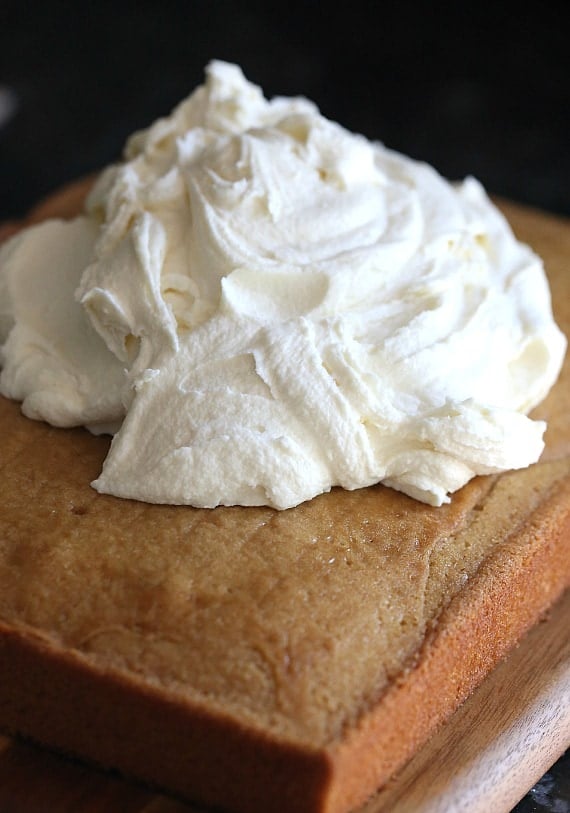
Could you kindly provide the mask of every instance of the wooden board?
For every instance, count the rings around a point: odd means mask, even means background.
[[[455,813],[468,810],[472,813],[507,813],[570,744],[570,590],[547,619],[532,630],[517,648],[486,680],[449,722],[408,765],[400,775],[362,809],[361,813]],[[112,775],[59,757],[29,745],[0,736],[0,813],[186,813],[203,813],[203,809],[188,805]]]

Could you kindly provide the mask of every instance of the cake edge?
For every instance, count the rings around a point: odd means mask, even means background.
[[[425,641],[415,665],[396,680],[381,699],[380,703],[361,719],[360,723],[332,753],[334,783],[325,813],[340,813],[362,804],[393,776],[452,715],[493,669],[548,612],[570,587],[570,476],[556,481],[526,522],[523,530],[515,529],[481,565],[475,576],[452,600]]]

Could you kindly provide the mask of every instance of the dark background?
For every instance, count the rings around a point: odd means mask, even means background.
[[[331,4],[312,2],[236,2],[199,0],[125,3],[120,1],[27,3],[22,0],[0,0],[0,218],[20,215],[39,197],[61,184],[118,158],[127,135],[170,109],[202,81],[204,65],[213,57],[239,62],[249,78],[262,86],[267,95],[305,95],[317,102],[325,115],[386,145],[430,163],[452,180],[474,173],[491,192],[570,216],[569,87],[569,43],[564,4],[519,4],[515,10],[502,3],[362,2]]]
[[[239,2],[198,0],[126,3],[115,0],[92,2],[24,2],[20,0],[0,0],[0,219],[21,216],[36,200],[62,184],[119,158],[126,135],[166,113],[202,81],[204,65],[213,57],[240,63],[249,79],[262,86],[267,96],[304,94],[316,102],[326,116],[406,154],[433,164],[444,175],[455,180],[473,173],[492,192],[563,215],[570,215],[570,49],[564,4],[503,4],[497,3],[359,2],[331,4],[312,2]],[[517,808],[518,813],[548,810],[570,812],[569,787],[570,760],[567,756]]]

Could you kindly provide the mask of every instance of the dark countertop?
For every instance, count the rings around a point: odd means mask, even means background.
[[[515,808],[513,813],[570,813],[570,751],[567,751],[564,757],[559,760],[541,779]]]
[[[195,0],[67,2],[33,2],[2,0],[0,7],[0,122],[0,218],[23,213],[33,201],[63,182],[117,159],[127,134],[168,111],[202,80],[204,65],[213,57],[239,62],[249,78],[262,86],[268,96],[304,94],[318,103],[323,113],[349,128],[435,166],[445,176],[456,179],[473,173],[491,192],[570,216],[570,161],[568,115],[570,108],[570,62],[566,27],[551,8],[513,13],[495,4],[491,13],[486,4],[464,5],[358,2],[324,10],[320,3],[291,0],[284,6],[269,3]]]
[[[444,176],[454,179],[473,173],[490,192],[570,217],[570,64],[567,29],[552,4],[520,6],[517,15],[499,5],[475,4],[353,2],[334,7],[316,2],[265,3],[194,0],[67,2],[31,2],[3,0],[0,6],[0,220],[22,215],[38,199],[65,182],[95,170],[119,157],[126,135],[168,111],[202,81],[204,65],[213,57],[240,63],[249,78],[262,86],[267,96],[303,94],[316,101],[324,114],[349,128],[435,166]],[[518,805],[515,813],[570,813],[570,758],[568,753]]]

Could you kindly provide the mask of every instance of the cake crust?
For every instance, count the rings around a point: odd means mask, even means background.
[[[246,813],[265,810],[340,813],[358,805],[400,767],[562,593],[570,582],[570,470],[569,373],[567,362],[557,386],[536,413],[548,419],[547,450],[540,463],[525,471],[472,481],[444,507],[433,509],[380,486],[355,492],[337,490],[284,513],[262,508],[197,509],[144,505],[99,495],[90,489],[109,443],[82,430],[57,430],[25,419],[16,405],[0,399],[0,421],[5,439],[0,480],[5,498],[0,520],[0,721],[3,728],[133,775],[184,797]],[[565,222],[505,203],[504,209],[517,233],[545,258],[558,323],[568,335],[570,322],[567,262],[570,257],[570,228]],[[88,186],[89,180],[36,209],[29,220],[74,213]]]

